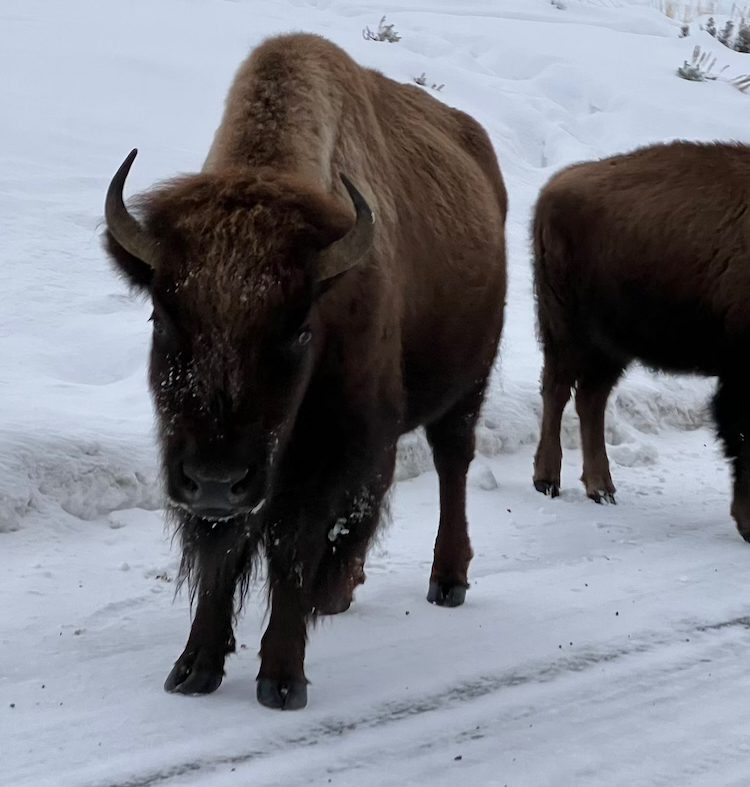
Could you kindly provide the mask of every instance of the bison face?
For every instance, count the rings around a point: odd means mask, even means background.
[[[159,423],[166,488],[172,504],[210,521],[257,513],[269,495],[314,368],[322,327],[316,303],[330,283],[365,257],[373,239],[373,215],[363,198],[346,178],[341,177],[354,207],[294,179],[270,175],[197,175],[174,180],[140,200],[145,221],[139,222],[126,210],[122,200],[123,184],[136,153],[132,152],[111,182],[106,205],[107,228],[106,247],[118,268],[133,286],[149,294],[153,302],[153,339],[150,367],[150,383]]]
[[[153,292],[153,336],[150,367],[150,382],[160,429],[167,492],[172,503],[206,519],[215,520],[259,511],[269,493],[277,463],[281,458],[312,372],[316,348],[314,294],[309,278],[300,273],[294,282],[266,284],[266,297],[221,299],[226,312],[211,302],[210,295],[196,301],[173,284]],[[256,278],[248,275],[243,286],[251,292],[259,287]]]

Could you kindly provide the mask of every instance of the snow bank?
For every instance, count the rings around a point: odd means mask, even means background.
[[[123,436],[105,438],[72,436],[68,433],[46,434],[43,438],[35,434],[29,435],[27,427],[17,432],[3,431],[3,450],[0,456],[0,532],[16,529],[23,518],[30,514],[54,514],[56,507],[71,515],[84,520],[93,520],[117,510],[136,508],[154,510],[161,507],[161,497],[157,478],[154,447],[146,444],[134,448],[131,441]]]

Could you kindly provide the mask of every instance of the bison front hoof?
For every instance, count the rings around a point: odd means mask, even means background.
[[[537,491],[552,498],[558,497],[560,494],[560,485],[553,482],[541,480],[534,480],[534,486]]]
[[[304,708],[307,704],[307,682],[303,680],[279,680],[268,678],[258,678],[256,695],[259,703],[267,708],[282,710],[298,710]]]
[[[436,581],[432,580],[429,585],[427,597],[428,602],[443,607],[458,607],[464,603],[466,595],[467,586],[462,584],[456,584]]]
[[[164,684],[164,689],[170,693],[178,693],[186,695],[200,695],[212,693],[219,687],[223,679],[223,669],[211,668],[200,665],[200,657],[190,659],[181,657],[175,664]]]

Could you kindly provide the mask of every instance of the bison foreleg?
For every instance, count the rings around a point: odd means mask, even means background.
[[[287,510],[285,518],[290,522],[297,520],[297,528],[281,539],[273,539],[267,547],[269,586],[271,602],[271,611],[268,625],[262,638],[260,651],[261,663],[257,679],[257,699],[263,705],[270,708],[285,710],[301,709],[307,705],[307,681],[304,671],[304,662],[308,621],[313,612],[313,587],[318,568],[324,556],[326,546],[319,527],[316,513],[309,511],[302,515]]]
[[[306,548],[305,558],[296,563],[293,559],[277,559],[271,558],[269,568],[271,599],[271,612],[269,622],[261,643],[261,664],[257,679],[257,699],[264,706],[275,709],[294,710],[304,708],[307,703],[307,682],[304,671],[307,622],[312,606],[307,585],[320,557]]]
[[[216,527],[196,532],[191,536],[196,587],[197,607],[187,644],[166,680],[164,687],[166,691],[191,695],[211,693],[222,683],[226,655],[236,650],[232,627],[235,591],[238,579],[248,567],[249,544],[237,527],[225,522]]]

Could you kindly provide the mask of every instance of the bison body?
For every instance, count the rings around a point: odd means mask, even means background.
[[[538,490],[555,496],[559,491],[561,462],[560,431],[562,412],[574,387],[581,426],[584,482],[588,495],[595,500],[615,499],[604,442],[604,413],[609,393],[627,366],[635,359],[657,370],[719,377],[714,409],[717,428],[735,472],[733,513],[743,537],[750,538],[750,452],[744,436],[750,433],[750,375],[746,364],[750,342],[750,148],[737,144],[703,144],[679,142],[644,149],[600,161],[575,165],[553,177],[539,196],[534,219],[534,271],[539,330],[544,352],[542,432],[535,460],[534,483]]]
[[[440,479],[441,513],[428,599],[450,606],[463,602],[471,553],[465,518],[465,476],[474,451],[473,431],[501,332],[506,282],[504,230],[507,197],[494,153],[484,129],[464,113],[448,108],[416,87],[401,85],[360,66],[330,42],[312,35],[293,35],[267,40],[242,64],[228,95],[224,116],[201,173],[172,180],[142,196],[136,218],[122,204],[122,189],[133,153],[113,179],[107,201],[107,248],[122,273],[153,298],[155,324],[149,376],[160,428],[165,482],[182,541],[184,570],[198,601],[188,643],[165,683],[169,691],[206,694],[221,684],[226,654],[233,650],[232,616],[257,556],[267,559],[271,610],[262,646],[257,698],[268,707],[297,708],[306,704],[304,658],[307,623],[317,615],[340,612],[349,606],[392,479],[398,436],[424,424]]]

